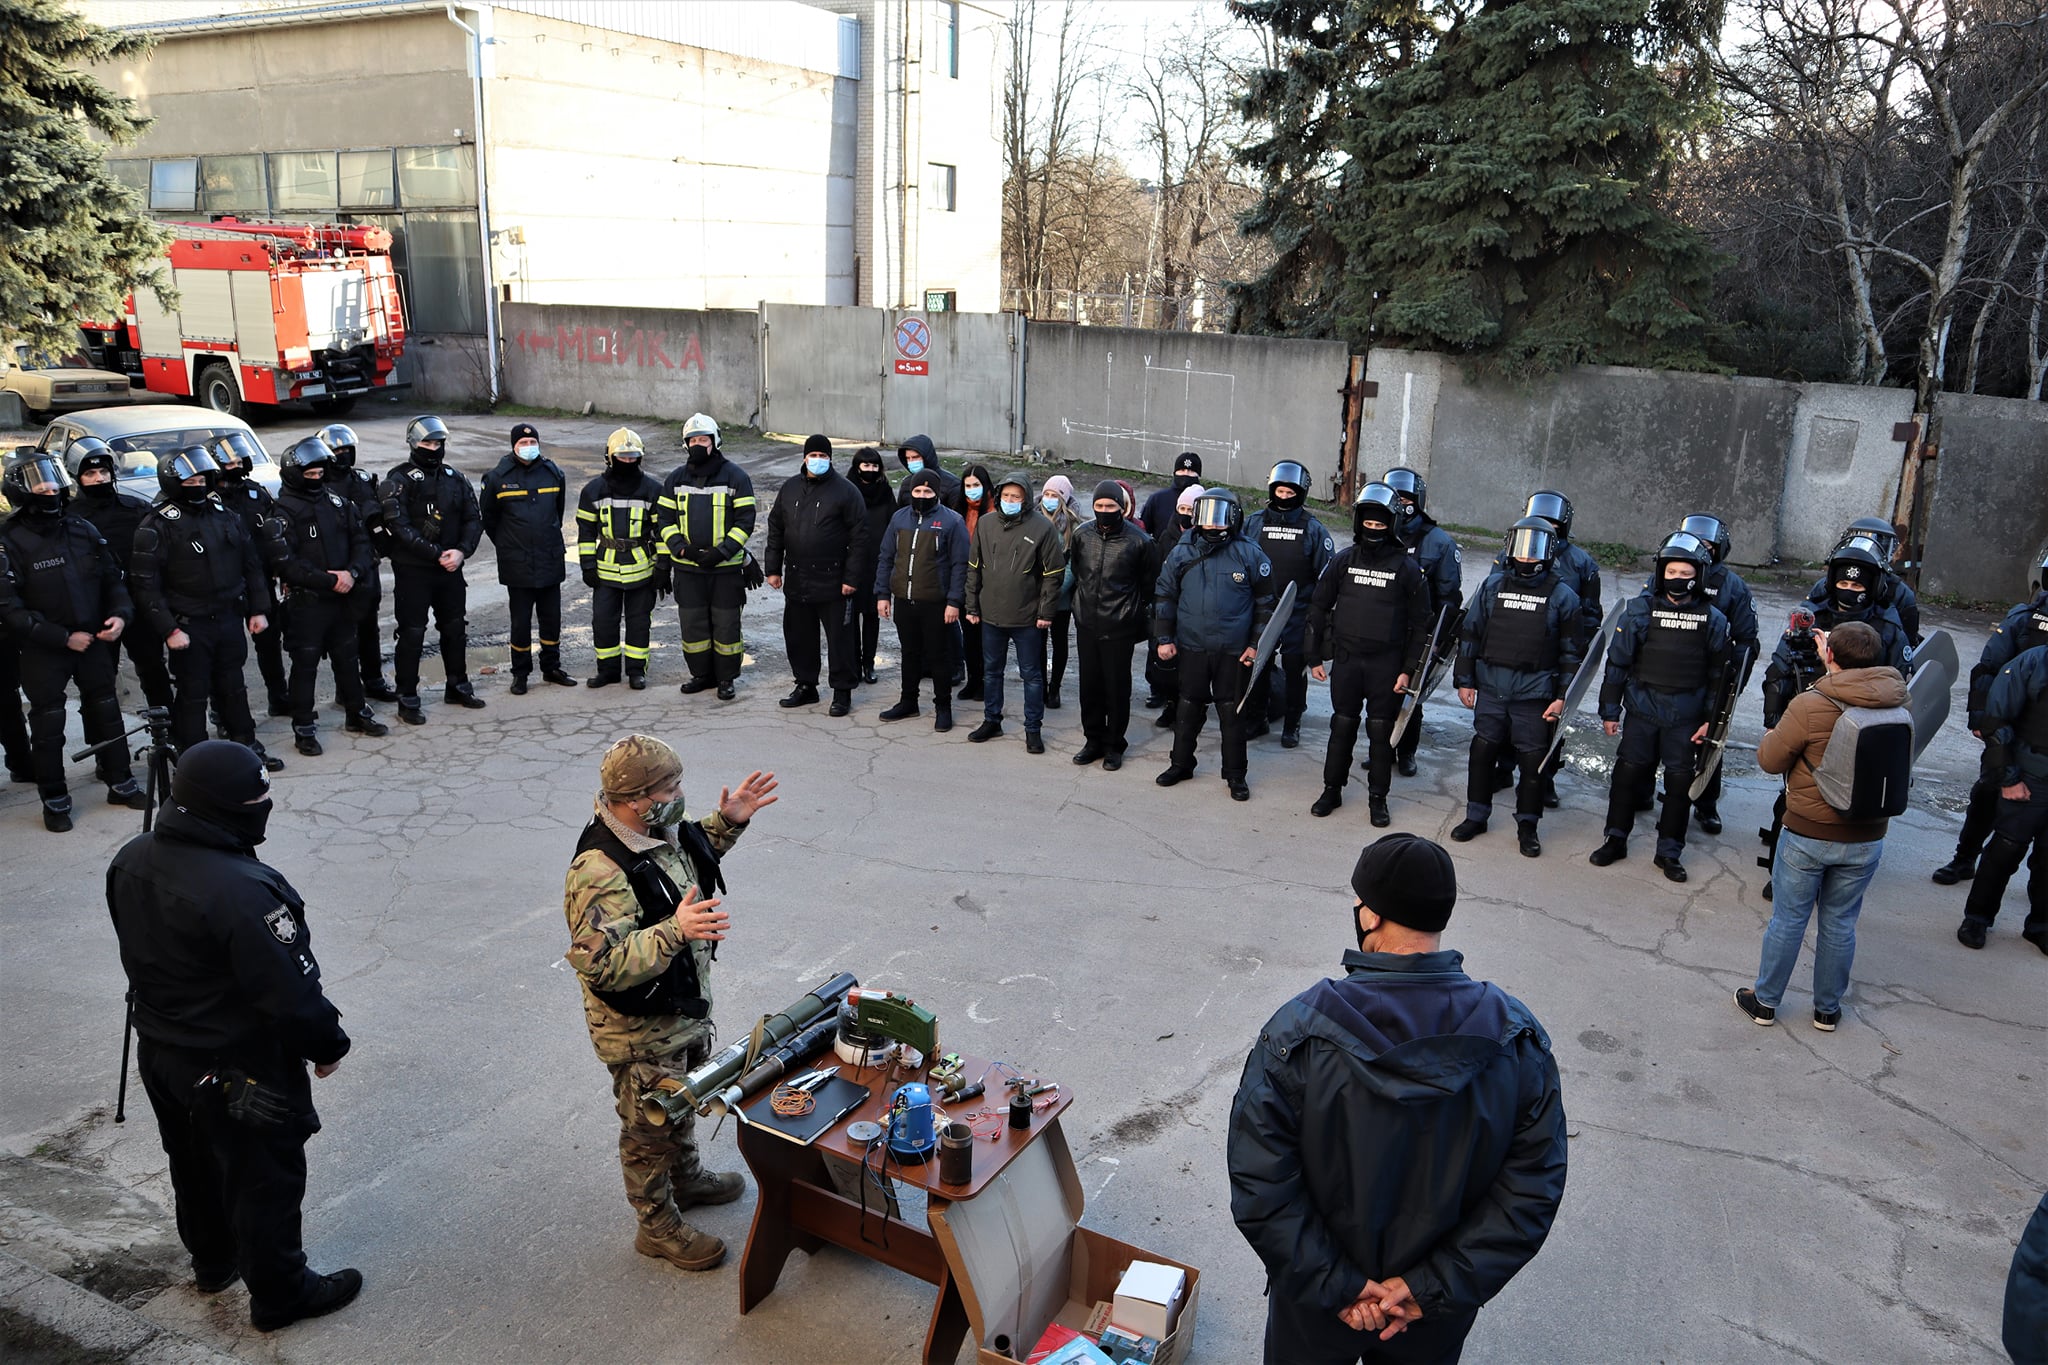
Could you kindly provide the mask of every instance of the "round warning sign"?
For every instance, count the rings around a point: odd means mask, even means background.
[[[897,352],[903,358],[913,360],[922,359],[928,352],[931,342],[930,326],[923,317],[910,316],[902,319],[895,328],[894,341]]]

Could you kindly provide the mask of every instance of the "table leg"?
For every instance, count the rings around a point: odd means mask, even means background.
[[[952,1365],[970,1326],[960,1291],[949,1269],[941,1277],[929,1324],[923,1356],[926,1365]]]
[[[790,1252],[799,1248],[815,1250],[817,1239],[796,1229],[791,1212],[791,1188],[817,1161],[816,1154],[776,1138],[756,1136],[743,1124],[738,1134],[738,1146],[757,1182],[757,1204],[740,1264],[741,1314],[747,1313],[772,1291]]]

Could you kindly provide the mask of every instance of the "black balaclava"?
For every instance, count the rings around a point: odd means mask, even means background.
[[[1099,483],[1094,490],[1093,499],[1097,501],[1107,499],[1118,502],[1118,510],[1106,513],[1097,509],[1094,513],[1097,525],[1104,534],[1115,534],[1120,532],[1124,519],[1122,511],[1122,487],[1114,480],[1106,480]]]
[[[197,486],[189,486],[180,481],[170,495],[175,502],[184,507],[197,507],[203,505],[212,496],[213,490],[210,483],[203,483]]]
[[[717,455],[717,444],[715,440],[700,448],[693,440],[687,447],[687,463],[700,466],[707,464]]]
[[[187,749],[177,760],[172,781],[171,802],[179,810],[230,835],[249,849],[264,841],[267,822],[272,809],[269,776],[260,758],[248,746],[228,740],[206,740]]]
[[[853,463],[852,477],[858,482],[864,484],[873,484],[884,477],[880,454],[871,447],[863,447],[856,453]],[[871,469],[864,466],[873,464]]]
[[[1192,452],[1185,452],[1177,458],[1174,468],[1173,486],[1176,492],[1182,491],[1198,483],[1202,470],[1202,463],[1199,455]]]
[[[914,512],[920,519],[930,516],[939,504],[938,483],[935,473],[928,469],[910,476],[906,482],[911,491],[909,501]]]
[[[1832,603],[1837,610],[1850,612],[1861,611],[1869,605],[1870,593],[1868,587],[1860,586],[1851,589],[1845,589],[1836,584],[1831,584],[1829,592]]]
[[[97,503],[111,503],[118,495],[118,475],[102,483],[86,484],[81,477],[78,486],[79,495],[85,500]],[[82,463],[80,471],[81,475],[92,468],[106,468],[110,473],[114,472],[110,461],[104,456],[97,456]]]
[[[424,446],[416,446],[411,448],[409,457],[412,464],[426,473],[437,473],[443,466],[445,455],[445,442],[442,449],[431,450]]]

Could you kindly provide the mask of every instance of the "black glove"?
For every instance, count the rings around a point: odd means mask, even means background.
[[[706,546],[691,548],[688,553],[691,562],[700,568],[707,569],[715,567],[724,556],[718,548]]]
[[[652,583],[657,596],[668,596],[672,589],[672,566],[664,561],[656,563],[653,570]]]
[[[767,578],[761,566],[751,553],[748,553],[742,570],[744,586],[750,591],[762,588]]]
[[[292,1115],[288,1098],[281,1092],[261,1084],[240,1068],[224,1066],[200,1078],[194,1089],[217,1090],[231,1119],[248,1127],[280,1127]]]
[[[592,563],[585,563],[582,568],[581,573],[582,580],[586,587],[593,589],[599,587],[599,576],[596,566]]]

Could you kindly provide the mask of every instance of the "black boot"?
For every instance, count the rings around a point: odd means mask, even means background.
[[[1158,785],[1170,786],[1193,777],[1195,769],[1195,750],[1197,738],[1206,721],[1207,705],[1179,700],[1172,709],[1175,738],[1169,767],[1155,779]]]
[[[1162,703],[1159,716],[1154,721],[1155,728],[1168,729],[1174,728],[1175,720],[1176,701],[1169,699]]]
[[[798,683],[788,695],[777,704],[782,708],[789,709],[815,704],[821,699],[816,686]]]
[[[1361,724],[1361,717],[1333,715],[1330,724],[1330,736],[1323,768],[1323,794],[1311,807],[1312,815],[1325,816],[1342,804],[1342,788],[1346,785]]]
[[[529,691],[528,672],[515,672],[509,690],[512,695],[524,695]]]
[[[444,702],[468,709],[483,709],[487,704],[474,694],[473,685],[466,679],[459,682],[450,683],[444,687]]]
[[[366,699],[388,703],[396,702],[399,698],[397,691],[382,676],[366,676],[363,681]]]

